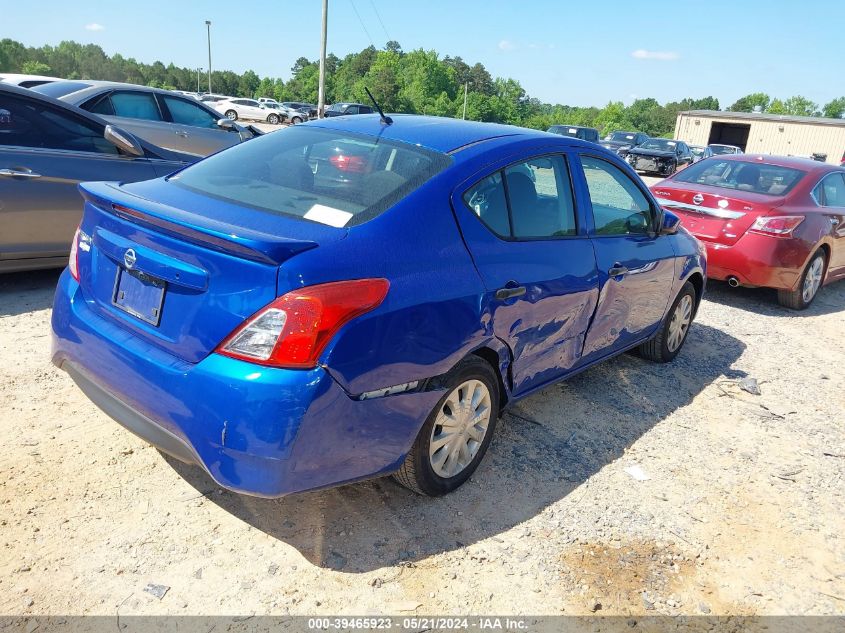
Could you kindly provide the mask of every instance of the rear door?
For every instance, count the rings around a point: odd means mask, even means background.
[[[666,312],[675,277],[675,253],[670,238],[657,235],[656,228],[659,214],[640,182],[632,178],[618,166],[599,156],[582,153],[580,157],[583,205],[591,209],[591,233],[599,273],[600,293],[597,309],[585,343],[583,361],[588,362],[607,354],[624,349],[643,339],[654,331]]]
[[[841,172],[836,172],[826,176],[813,191],[813,197],[831,225],[831,236],[833,240],[830,259],[828,267],[832,276],[845,276],[845,175]]]
[[[592,244],[575,209],[567,157],[562,154],[551,154],[499,165],[471,179],[455,192],[453,204],[463,236],[487,290],[483,309],[490,314],[493,333],[509,345],[513,356],[511,367],[514,393],[523,393],[559,376],[578,362],[589,322],[598,297],[598,278]]]
[[[116,147],[103,138],[103,127],[63,108],[56,108],[39,100],[6,94],[2,108],[10,113],[0,119],[0,241],[0,260],[67,257],[76,227],[82,215],[82,200],[77,190],[80,181],[97,180],[142,180],[157,177],[153,162],[146,159],[135,159],[120,155]]]

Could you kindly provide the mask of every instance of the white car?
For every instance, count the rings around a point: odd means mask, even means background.
[[[298,124],[308,120],[306,115],[300,111],[275,102],[267,102],[263,104],[268,108],[276,111],[280,114],[282,122],[286,121],[292,124]]]
[[[277,110],[266,106],[253,99],[241,98],[233,98],[214,102],[211,106],[230,120],[247,119],[277,124],[282,120],[281,113]]]
[[[278,104],[277,100],[276,100],[272,98],[261,97],[263,98],[258,98],[259,103],[265,104]]]

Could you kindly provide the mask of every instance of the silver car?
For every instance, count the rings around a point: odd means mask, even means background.
[[[223,119],[219,113],[207,104],[171,91],[123,83],[82,80],[67,80],[38,86],[33,90],[96,114],[141,138],[161,147],[198,156],[204,156],[249,139],[256,135],[255,131]]]
[[[195,156],[158,148],[95,116],[29,90],[0,83],[0,273],[66,266],[74,233],[81,219],[83,203],[76,186],[83,181],[101,180],[134,182],[164,176],[196,160]]]

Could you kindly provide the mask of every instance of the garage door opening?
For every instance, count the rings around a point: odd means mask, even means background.
[[[722,123],[714,122],[712,125],[708,144],[718,144],[731,145],[739,147],[745,152],[750,130],[750,124],[744,124]]]

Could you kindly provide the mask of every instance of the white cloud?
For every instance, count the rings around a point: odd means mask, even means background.
[[[672,51],[651,51],[643,49],[637,49],[631,53],[631,56],[637,59],[668,61],[678,60],[680,56],[679,53]]]
[[[89,31],[101,31],[106,30],[104,26],[100,24],[95,22],[95,23],[86,24],[84,28]]]
[[[498,48],[503,51],[509,51],[513,50],[518,46],[512,42],[508,40],[501,40],[498,45]]]

